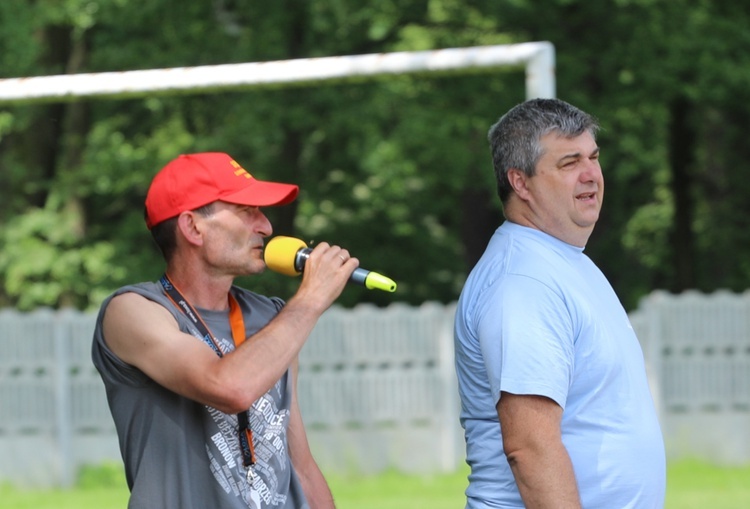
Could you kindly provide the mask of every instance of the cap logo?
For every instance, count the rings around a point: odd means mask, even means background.
[[[233,172],[237,176],[243,176],[248,179],[250,179],[253,177],[235,161],[231,159],[230,164],[237,169]]]

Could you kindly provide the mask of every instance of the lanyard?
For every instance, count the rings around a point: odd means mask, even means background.
[[[216,340],[198,313],[182,295],[165,273],[160,281],[168,297],[191,321],[203,336],[203,340],[210,346],[219,357],[223,357],[223,353],[219,347]],[[249,422],[247,411],[237,413],[239,441],[243,459],[243,464],[246,468],[255,464],[255,455],[252,432]],[[245,339],[245,332],[243,316],[239,305],[233,295],[229,293],[228,298],[230,306],[230,323],[233,339],[237,349]]]

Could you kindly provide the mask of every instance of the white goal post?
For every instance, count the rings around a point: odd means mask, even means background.
[[[374,76],[457,71],[461,69],[525,66],[526,98],[552,98],[556,93],[554,46],[548,42],[529,42],[516,44],[442,49],[429,51],[401,52],[244,63],[115,72],[27,77],[0,79],[0,104],[71,101],[81,98],[131,98],[159,94],[213,92],[264,87],[279,87],[289,84],[316,84],[328,81],[341,81]]]

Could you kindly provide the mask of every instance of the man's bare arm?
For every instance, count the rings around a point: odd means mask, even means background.
[[[503,437],[503,446],[524,503],[528,509],[580,509],[580,499],[571,460],[561,438],[560,426],[563,410],[557,403],[547,397],[528,395],[517,395],[503,392],[497,406],[497,410]]]
[[[358,263],[357,259],[351,259],[343,265],[335,250],[319,245],[308,260],[300,289],[274,319],[264,328],[249,338],[233,352],[221,358],[199,340],[180,331],[174,317],[162,306],[134,293],[126,293],[113,298],[104,315],[103,330],[105,340],[110,349],[124,361],[138,368],[159,384],[175,392],[228,413],[236,413],[247,409],[279,380],[295,359],[319,318],[341,292]]]

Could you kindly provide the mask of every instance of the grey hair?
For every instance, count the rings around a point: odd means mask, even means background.
[[[592,116],[564,101],[557,99],[532,99],[515,106],[500,118],[490,129],[488,134],[497,186],[498,195],[504,205],[513,190],[507,177],[509,169],[517,169],[530,176],[534,175],[537,162],[543,154],[540,139],[551,132],[555,132],[566,138],[574,138],[588,131],[594,138],[599,128],[597,120]]]
[[[151,230],[151,234],[164,259],[169,264],[177,248],[177,217],[172,217],[153,226]],[[204,217],[210,217],[214,212],[215,201],[193,210],[197,213]]]

